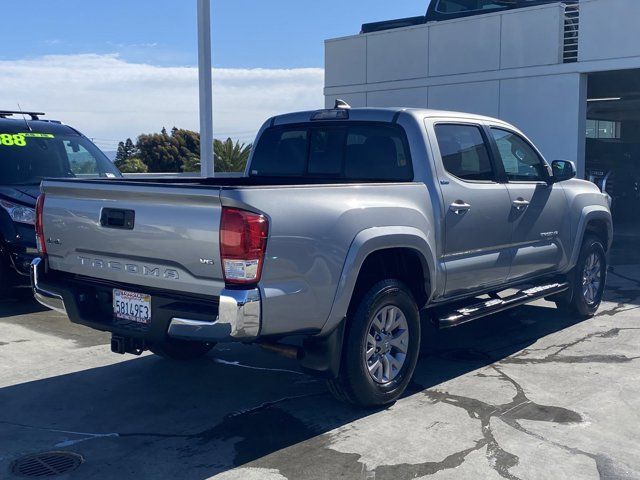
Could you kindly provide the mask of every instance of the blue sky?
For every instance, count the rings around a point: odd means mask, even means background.
[[[0,39],[5,48],[0,50],[0,59],[8,60],[52,54],[118,53],[127,61],[150,63],[157,65],[194,65],[196,61],[195,0],[111,0],[107,1],[65,0],[30,0],[27,14],[24,1],[5,0],[2,11],[21,12],[20,21],[3,22]],[[276,68],[323,67],[323,39],[357,33],[362,22],[419,15],[426,11],[428,0],[273,0],[213,0],[214,66],[229,68]]]
[[[20,103],[23,108],[42,111],[81,130],[105,150],[113,150],[120,140],[174,126],[198,130],[198,108],[196,0],[28,0],[3,0],[3,12],[20,12],[9,22],[4,15],[0,35],[0,108],[13,109]],[[264,120],[273,115],[289,111],[324,108],[324,40],[358,33],[361,23],[424,14],[428,0],[416,0],[213,0],[214,84],[214,129],[218,138],[230,137],[250,143]]]

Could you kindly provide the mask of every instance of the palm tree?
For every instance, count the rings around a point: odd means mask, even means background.
[[[218,172],[244,172],[252,149],[252,145],[243,143],[239,141],[234,142],[230,137],[226,141],[214,140],[214,152],[215,170]]]

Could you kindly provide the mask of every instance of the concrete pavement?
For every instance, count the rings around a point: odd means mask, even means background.
[[[9,473],[11,462],[22,455],[51,450],[79,452],[86,460],[76,471],[60,478],[79,479],[326,479],[621,479],[640,479],[640,389],[638,373],[640,362],[640,265],[625,255],[615,256],[606,301],[597,317],[583,322],[564,317],[549,303],[541,302],[431,336],[409,392],[393,408],[364,412],[333,401],[323,383],[299,372],[294,363],[249,346],[229,345],[218,348],[204,360],[193,363],[173,363],[152,356],[122,357],[109,353],[109,336],[72,325],[60,315],[40,309],[25,292],[19,300],[0,302],[0,478],[15,478]]]

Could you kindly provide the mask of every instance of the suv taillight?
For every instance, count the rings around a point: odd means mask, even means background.
[[[47,254],[46,247],[46,243],[44,235],[43,224],[43,214],[45,198],[45,194],[41,194],[37,199],[36,208],[35,228],[36,234],[36,240],[37,246],[39,253],[43,256]]]
[[[259,282],[261,276],[268,235],[268,221],[264,216],[239,209],[223,207],[220,230],[220,248],[222,265],[225,281],[231,284],[253,284]]]

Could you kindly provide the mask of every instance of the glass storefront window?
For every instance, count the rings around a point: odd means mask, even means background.
[[[587,119],[587,129],[586,134],[587,138],[600,139],[621,139],[621,122]]]

